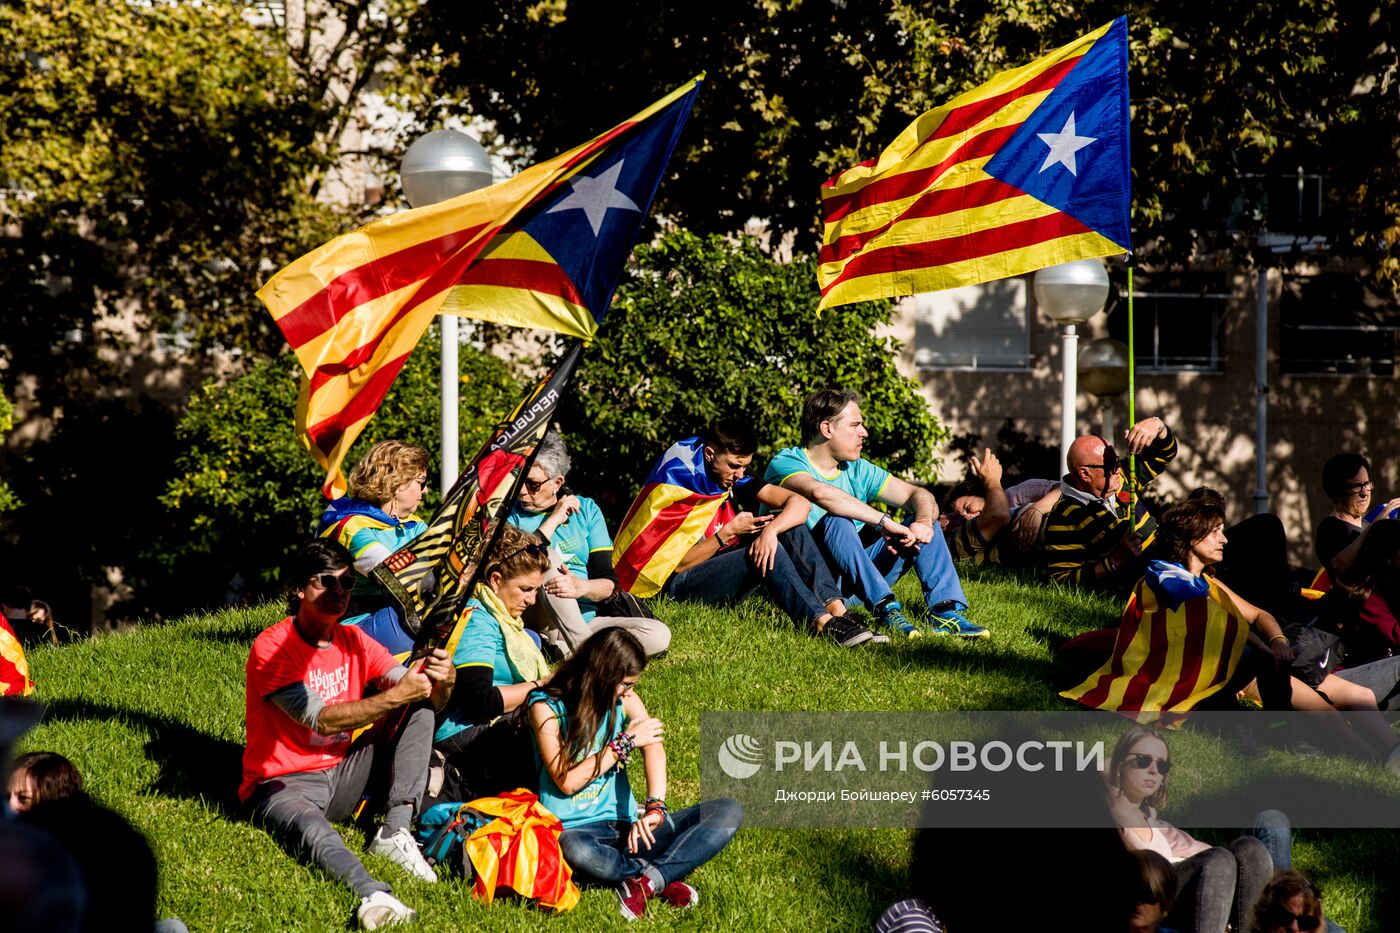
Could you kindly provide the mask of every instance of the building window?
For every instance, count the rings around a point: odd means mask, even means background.
[[[1400,308],[1368,288],[1357,277],[1335,274],[1311,276],[1288,276],[1284,278],[1279,307],[1281,373],[1292,375],[1393,376],[1395,368],[1396,331],[1400,329]]]
[[[1167,275],[1152,276],[1140,274],[1135,276],[1133,301],[1134,311],[1135,368],[1142,373],[1215,372],[1220,371],[1220,331],[1225,312],[1231,297],[1221,276]],[[1126,343],[1128,336],[1128,297],[1125,287],[1108,315],[1109,336]]]
[[[915,312],[915,366],[922,370],[1011,371],[1028,369],[1030,364],[1028,316],[1028,279],[1021,277],[912,296]]]

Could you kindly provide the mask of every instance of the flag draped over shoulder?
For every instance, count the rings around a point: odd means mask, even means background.
[[[1222,688],[1232,678],[1244,650],[1250,628],[1229,596],[1211,578],[1195,577],[1178,564],[1152,560],[1144,579],[1138,583],[1121,618],[1110,659],[1084,682],[1060,695],[1089,707],[1138,715],[1139,721],[1149,721],[1162,715],[1187,712]]]
[[[1023,67],[998,74],[988,82],[919,117],[874,160],[857,165],[829,179],[821,189],[824,226],[818,273],[822,307],[952,288],[1018,275],[1061,262],[1131,252],[1126,17],[1121,18]]]
[[[473,832],[464,847],[475,871],[473,890],[476,897],[489,906],[498,888],[509,888],[524,897],[538,900],[541,905],[563,911],[576,906],[580,896],[579,888],[572,880],[572,870],[564,859],[558,840],[563,827],[558,818],[542,805],[535,794],[519,789],[493,797],[474,800],[467,804],[471,809],[498,818]]]
[[[614,541],[613,564],[622,588],[639,597],[651,597],[659,591],[689,549],[727,519],[720,509],[728,503],[730,490],[721,486],[709,475],[703,460],[703,440],[699,437],[692,437],[675,443],[655,464],[629,510]]]
[[[699,89],[698,77],[629,120],[574,149],[493,186],[437,204],[397,213],[329,242],[279,271],[258,293],[298,357],[305,374],[298,406],[298,433],[327,473],[324,493],[334,499],[346,489],[340,464],[436,314],[447,313],[590,339],[607,308],[620,273]]]
[[[13,630],[4,618],[0,616],[0,696],[28,696],[34,692],[34,683],[30,680],[27,661],[21,644]]]
[[[503,517],[517,497],[518,488],[549,425],[582,352],[582,343],[576,343],[550,374],[543,378],[496,430],[444,498],[424,533],[391,555],[371,571],[371,576],[400,608],[406,629],[415,635],[416,651],[435,646],[451,649],[460,633],[461,609],[471,592],[471,578]]]

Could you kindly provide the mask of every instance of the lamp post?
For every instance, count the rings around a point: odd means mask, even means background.
[[[446,200],[488,186],[494,182],[489,156],[479,143],[464,133],[445,129],[427,133],[416,140],[405,153],[400,169],[402,187],[410,206],[417,208]],[[459,375],[458,320],[453,314],[440,315],[441,343],[441,440],[440,489],[445,494],[456,481],[459,469],[458,387]]]
[[[1067,472],[1067,452],[1076,436],[1077,325],[1085,322],[1103,307],[1108,295],[1109,283],[1106,269],[1098,259],[1081,259],[1044,268],[1035,273],[1033,289],[1037,304],[1051,319],[1062,325],[1062,395],[1061,474]]]
[[[1128,349],[1125,343],[1109,338],[1101,338],[1087,343],[1080,351],[1078,357],[1078,378],[1083,388],[1098,399],[1102,416],[1102,434],[1112,444],[1116,434],[1116,424],[1114,416],[1114,402],[1128,389],[1128,376],[1127,371]]]

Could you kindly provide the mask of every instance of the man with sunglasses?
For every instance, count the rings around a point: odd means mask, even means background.
[[[359,895],[358,921],[365,930],[410,921],[416,914],[392,895],[390,885],[372,878],[358,858],[348,850],[330,821],[348,818],[372,793],[371,777],[388,774],[384,822],[367,846],[424,882],[436,881],[436,875],[423,859],[408,828],[426,786],[435,712],[447,706],[456,674],[445,650],[435,649],[425,660],[406,667],[357,626],[341,625],[354,581],[352,554],[337,542],[318,538],[301,549],[288,569],[290,615],[257,636],[247,662],[246,701],[247,738],[239,796],[254,822],[263,825],[291,851],[307,853],[315,864]],[[353,733],[372,726],[357,742]]]
[[[1156,534],[1156,517],[1142,500],[1130,505],[1124,487],[1123,463],[1111,443],[1099,435],[1084,435],[1075,440],[1068,451],[1068,471],[1061,481],[1061,496],[1049,510],[1044,529],[1044,559],[1051,576],[1058,582],[1111,590],[1130,588],[1140,578],[1146,565],[1143,552]],[[1136,457],[1136,472],[1139,488],[1153,481],[1176,455],[1179,447],[1170,429],[1159,417],[1148,417],[1125,431],[1126,449]]]

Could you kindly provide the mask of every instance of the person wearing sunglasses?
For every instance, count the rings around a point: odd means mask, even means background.
[[[1341,929],[1325,917],[1321,893],[1306,877],[1292,870],[1280,870],[1268,882],[1257,903],[1250,928],[1250,933],[1306,933],[1324,928],[1330,933]]]
[[[549,680],[550,670],[535,633],[527,629],[521,615],[534,602],[550,564],[549,549],[539,537],[504,522],[489,553],[479,582],[464,611],[469,613],[451,659],[457,671],[457,686],[434,735],[434,748],[446,758],[442,787],[430,788],[429,801],[465,801],[532,784],[534,775],[530,733],[523,725],[522,709],[529,692]]]
[[[562,438],[553,430],[542,439],[507,521],[525,531],[538,534],[550,548],[550,566],[535,602],[522,615],[527,625],[542,635],[562,658],[572,654],[589,635],[605,627],[624,627],[633,633],[651,659],[666,651],[671,641],[670,628],[649,614],[629,614],[646,612],[643,605],[620,594],[620,585],[611,562],[613,541],[597,503],[590,498],[573,494],[564,484],[572,463]]]
[[[423,882],[437,881],[409,831],[427,780],[435,711],[446,707],[456,676],[446,651],[439,649],[407,666],[396,661],[383,646],[356,627],[341,624],[354,582],[353,557],[340,543],[317,538],[303,547],[287,567],[289,616],[257,636],[249,653],[246,681],[246,742],[239,796],[254,823],[263,825],[291,851],[308,853],[312,862],[361,897],[357,916],[362,928],[373,929],[414,919],[414,912],[392,895],[390,885],[373,878],[330,823],[350,817],[364,799],[383,807],[384,820],[366,850],[384,856]],[[387,782],[371,781],[388,758]]]
[[[405,657],[413,648],[413,636],[404,628],[402,610],[369,575],[382,562],[425,532],[427,527],[415,514],[427,486],[428,455],[424,448],[393,439],[375,444],[354,467],[348,477],[348,494],[328,504],[320,519],[316,535],[343,544],[353,556],[357,576],[351,605],[343,624],[358,626],[396,656]],[[429,576],[424,584],[433,582]]]
[[[1231,921],[1236,929],[1250,914],[1275,866],[1274,853],[1291,865],[1291,829],[1285,815],[1273,809],[1258,814],[1253,826],[1227,847],[1211,847],[1161,819],[1158,812],[1168,801],[1168,778],[1174,767],[1163,734],[1146,726],[1133,726],[1127,729],[1114,748],[1104,775],[1109,808],[1129,850],[1155,851],[1175,866],[1179,893],[1165,916],[1164,924],[1183,933],[1221,933]]]
[[[1156,533],[1156,516],[1145,501],[1129,502],[1124,487],[1126,461],[1108,440],[1098,435],[1084,435],[1072,442],[1067,457],[1068,471],[1061,481],[1061,497],[1051,506],[1043,528],[1043,557],[1047,571],[1058,582],[1125,593],[1141,576],[1146,563],[1142,555]],[[1148,417],[1125,431],[1125,454],[1135,455],[1137,484],[1141,488],[1156,479],[1179,452],[1175,437],[1161,418]]]

